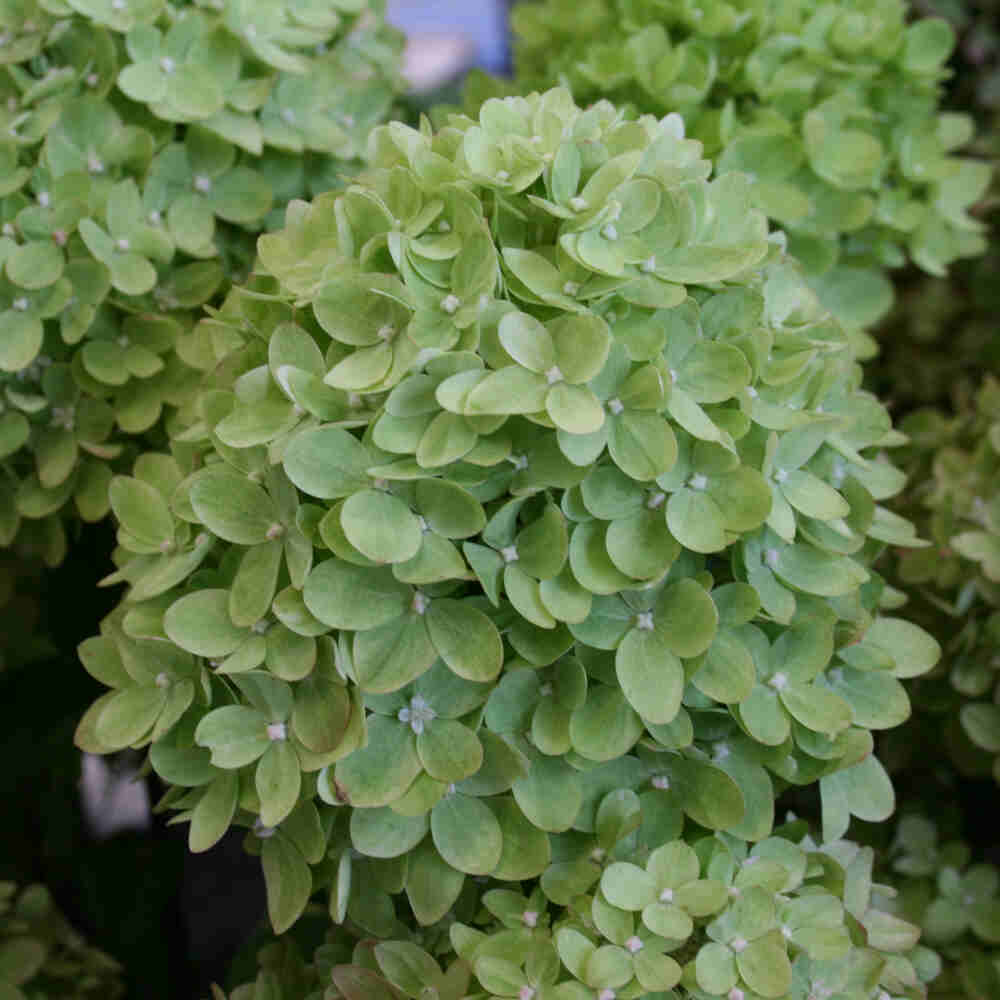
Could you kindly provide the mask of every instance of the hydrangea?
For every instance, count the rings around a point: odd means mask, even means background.
[[[695,1000],[839,998],[869,1000],[882,994],[915,998],[912,987],[924,985],[912,961],[918,928],[875,904],[870,851],[844,841],[822,847],[809,837],[804,823],[793,823],[754,845],[720,834],[666,842],[653,850],[638,848],[632,835],[622,840],[620,859],[595,868],[591,887],[567,900],[550,898],[545,881],[529,892],[486,884],[460,902],[454,920],[402,938],[373,941],[351,926],[332,932],[308,964],[288,940],[271,944],[261,953],[258,979],[230,995],[239,1000],[270,984],[311,1000],[333,984],[334,995],[349,1000],[434,996],[447,1000],[612,1000],[657,996]]]
[[[20,887],[10,882],[0,882],[0,991],[11,1000],[22,1000],[27,997],[41,1000],[113,1000],[125,994],[119,963],[96,948],[89,946],[69,924],[55,906],[48,890],[40,885]]]
[[[878,878],[890,885],[879,888],[876,898],[883,909],[922,928],[921,944],[907,955],[923,981],[929,983],[930,996],[945,998],[961,996],[977,1000],[995,995],[1000,986],[1000,875],[994,865],[979,861],[974,864],[971,848],[959,840],[942,841],[934,823],[920,814],[908,814],[899,821]]]
[[[163,804],[190,821],[192,848],[211,847],[232,823],[252,828],[249,844],[262,855],[274,926],[289,927],[315,889],[330,888],[332,913],[383,939],[399,933],[393,898],[403,892],[419,925],[441,921],[475,878],[553,880],[562,906],[594,885],[602,859],[641,811],[644,844],[675,840],[686,820],[755,843],[772,833],[775,796],[785,787],[821,783],[825,840],[842,837],[851,816],[882,819],[893,809],[892,785],[872,751],[872,732],[898,725],[910,711],[900,679],[928,671],[940,651],[921,629],[878,612],[882,583],[869,566],[884,545],[919,546],[910,526],[881,506],[903,483],[880,449],[897,440],[884,407],[863,389],[846,333],[822,307],[753,206],[747,181],[734,173],[709,182],[710,165],[670,118],[629,118],[604,101],[582,111],[562,89],[526,98],[487,101],[477,120],[455,115],[441,131],[390,124],[372,133],[368,169],[345,191],[289,205],[286,229],[260,238],[258,277],[200,325],[203,343],[220,345],[190,422],[174,425],[170,451],[141,455],[132,476],[112,479],[109,497],[119,525],[114,581],[129,584],[124,600],[80,651],[85,667],[110,689],[84,716],[76,738],[91,753],[139,746],[170,788]]]
[[[132,441],[157,427],[163,415],[189,404],[198,376],[174,349],[193,326],[193,310],[216,298],[233,277],[245,277],[252,263],[255,234],[280,220],[288,200],[335,186],[358,167],[367,130],[386,115],[395,91],[398,40],[363,2],[332,0],[306,5],[233,0],[199,5],[148,0],[17,0],[0,8],[0,398],[0,546],[15,544],[55,565],[66,551],[63,515],[95,521],[108,512],[107,488],[115,461],[135,457]]]
[[[989,772],[1000,781],[1000,580],[1000,524],[997,519],[1000,466],[1000,382],[987,375],[975,395],[953,417],[937,409],[916,409],[900,425],[911,441],[902,455],[912,474],[912,485],[898,505],[901,512],[917,521],[934,545],[930,548],[899,555],[894,564],[894,583],[909,599],[912,614],[941,638],[945,653],[939,669],[915,686],[917,705],[933,726],[944,721],[948,742],[962,771]]]
[[[908,256],[930,274],[942,274],[952,261],[984,251],[983,225],[967,211],[983,193],[990,176],[989,164],[955,155],[973,136],[973,123],[967,115],[937,111],[941,88],[954,44],[953,30],[941,19],[910,20],[905,0],[824,3],[805,0],[778,5],[702,0],[549,0],[519,3],[513,10],[516,78],[513,85],[479,79],[470,88],[473,103],[496,89],[520,91],[562,83],[583,103],[606,97],[644,113],[679,112],[689,135],[704,142],[719,171],[742,170],[755,177],[753,201],[788,232],[790,249],[803,261],[821,298],[850,328],[867,328],[885,312],[893,297],[883,269],[901,265]]]

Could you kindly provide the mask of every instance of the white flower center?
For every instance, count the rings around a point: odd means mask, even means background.
[[[168,56],[164,56],[159,63],[161,70],[168,75],[172,74],[176,68],[175,60]]]
[[[528,461],[527,456],[522,454],[523,455],[512,456],[508,456],[508,461],[513,464],[516,470],[520,471],[526,469],[528,466]]]
[[[506,183],[510,178],[510,173],[505,170],[499,170],[496,175],[497,179],[502,183]]]
[[[653,778],[651,783],[654,788],[665,791],[670,789],[670,778],[664,775],[658,775]]]
[[[781,468],[777,468],[774,473],[774,477],[777,482],[782,483],[788,479],[789,474],[786,469]]]
[[[126,238],[121,238],[116,241],[116,246],[119,251],[126,252],[130,250],[130,241]]]
[[[287,728],[284,722],[271,723],[267,727],[267,736],[270,741],[275,742],[287,740]]]
[[[746,939],[742,937],[737,937],[732,940],[730,946],[733,951],[738,954],[746,950],[748,943]]]
[[[275,522],[270,525],[266,533],[266,537],[270,540],[276,539],[282,536],[284,532],[284,527],[282,524]]]
[[[51,200],[50,194],[46,191],[43,191],[38,194],[37,199],[39,205],[43,207],[49,207]]]
[[[87,165],[89,173],[102,173],[104,170],[104,164],[95,154],[91,153],[88,157]]]
[[[662,505],[666,498],[666,494],[660,490],[651,492],[647,501],[647,507],[650,509],[655,509]]]
[[[518,1000],[534,1000],[537,991],[529,985],[525,985],[519,988]]]
[[[165,688],[169,686],[170,682],[169,676],[165,672],[161,672],[156,675],[155,682],[156,686],[160,688]]]
[[[398,720],[410,726],[414,733],[418,734],[422,733],[427,725],[436,718],[436,713],[422,696],[414,695],[408,705],[400,709],[397,715]]]
[[[640,270],[646,273],[651,273],[655,271],[657,264],[655,255],[651,256],[640,265]]]
[[[743,990],[737,987],[733,987],[727,995],[727,1000],[745,1000],[745,994]]]
[[[377,333],[377,336],[384,341],[388,341],[392,339],[396,332],[395,328],[392,325],[386,324],[380,327]]]
[[[275,828],[267,826],[258,818],[255,820],[253,829],[256,836],[262,839],[267,839],[273,836],[275,832]]]
[[[415,592],[412,603],[412,610],[419,615],[424,615],[432,600],[419,590]]]
[[[768,682],[774,689],[781,691],[787,688],[789,681],[786,673],[778,672]]]
[[[625,408],[621,400],[616,397],[609,400],[607,406],[612,414],[617,415],[623,412]]]
[[[636,627],[641,630],[653,631],[654,627],[653,613],[649,611],[638,613],[636,617]]]
[[[706,476],[700,473],[693,475],[689,481],[689,485],[692,489],[700,491],[705,489],[708,484],[708,480]]]
[[[525,925],[530,928],[534,928],[537,926],[539,915],[537,911],[527,910],[522,915],[522,920]]]
[[[447,314],[452,315],[457,311],[461,304],[459,298],[453,294],[448,294],[441,302],[441,307]]]
[[[554,384],[563,380],[563,374],[558,366],[554,365],[544,374],[549,385]]]
[[[161,214],[158,210],[154,210],[149,213],[149,220],[152,224],[157,225],[161,222]]]
[[[598,1000],[616,1000],[617,993],[612,988],[604,988],[597,995]]]
[[[437,229],[440,233],[445,234],[451,232],[452,228],[450,224],[446,219],[441,219],[437,226]]]
[[[787,940],[791,939],[793,932],[791,928],[786,925],[782,925],[781,929],[781,933],[783,937]]]
[[[643,946],[642,940],[637,936],[633,936],[627,939],[625,943],[625,947],[630,953],[635,954],[642,950]]]
[[[619,233],[616,226],[611,223],[602,226],[601,233],[604,238],[610,241],[616,241],[619,237]]]
[[[501,548],[500,553],[505,563],[511,563],[517,561],[519,557],[516,545],[512,545]]]
[[[587,201],[580,196],[575,196],[570,199],[569,204],[573,211],[579,213],[584,211],[589,207]]]
[[[768,548],[764,554],[764,561],[769,568],[775,569],[780,561],[780,554],[778,550],[774,548]]]
[[[577,281],[567,280],[564,284],[562,288],[563,293],[568,296],[574,297],[579,293],[581,286]]]
[[[207,175],[197,175],[194,179],[193,185],[196,190],[201,193],[208,193],[212,187],[212,181]]]
[[[665,888],[660,894],[659,898],[661,902],[670,903],[674,900],[674,891],[670,888]]]
[[[29,300],[25,297],[22,296],[15,299],[12,303],[12,308],[17,311],[26,311],[29,307]]]
[[[751,387],[747,387],[746,391],[748,396],[752,399],[758,398],[759,394],[755,388]]]

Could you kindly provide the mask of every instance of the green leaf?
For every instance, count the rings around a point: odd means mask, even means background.
[[[303,598],[310,613],[332,628],[363,630],[384,625],[406,613],[412,598],[412,588],[395,580],[388,569],[355,566],[337,559],[330,559],[314,567],[307,578],[303,590]]]
[[[649,722],[656,724],[668,724],[675,718],[679,710],[685,682],[684,668],[681,662],[672,652],[667,641],[660,632],[636,628],[630,631],[618,648],[615,659],[616,671],[623,693],[635,710]]]
[[[458,782],[477,773],[483,761],[483,748],[475,734],[468,728],[457,721],[446,719],[436,719],[424,728],[417,736],[417,751],[425,771],[434,779],[450,784]]]
[[[219,464],[201,471],[192,479],[189,495],[191,505],[199,521],[214,534],[227,541],[240,545],[258,545],[275,536],[281,529],[278,513],[272,500],[262,488],[227,466]]]
[[[295,750],[286,739],[273,741],[258,763],[255,774],[255,786],[260,803],[260,819],[267,826],[276,826],[290,814],[298,800],[301,783],[301,769]]]
[[[234,625],[229,614],[229,592],[222,589],[207,589],[193,592],[173,602],[164,614],[163,627],[168,637],[182,649],[199,656],[214,658],[226,656],[233,652],[249,634],[248,630]]]
[[[39,353],[43,342],[43,328],[41,320],[34,313],[9,309],[0,314],[0,323],[5,334],[0,340],[0,370],[7,372],[18,372],[27,367]]]
[[[604,870],[601,879],[601,891],[611,904],[621,909],[629,911],[640,911],[656,898],[657,886],[655,880],[644,870],[632,864],[623,862],[614,862]]]
[[[242,767],[256,760],[267,751],[271,744],[267,731],[268,720],[257,710],[243,705],[227,705],[209,712],[199,723],[194,734],[195,742],[211,751],[213,765],[229,770]]]
[[[332,425],[307,430],[295,436],[284,452],[283,465],[290,480],[307,494],[323,499],[333,499],[348,496],[370,486],[367,470],[372,463],[367,450],[357,439],[341,428]]]
[[[435,846],[445,861],[459,871],[469,875],[486,875],[495,869],[501,858],[503,839],[499,823],[485,803],[478,799],[459,794],[446,795],[431,811],[431,832]]]
[[[174,543],[174,519],[161,493],[151,485],[141,480],[123,476],[116,476],[110,481],[108,494],[111,507],[120,524],[130,536],[143,544],[145,552],[161,552]]]
[[[406,561],[416,555],[422,540],[422,532],[418,518],[402,500],[383,491],[368,489],[355,493],[346,500],[341,509],[341,523],[347,539],[361,552],[376,563],[397,563]]]
[[[725,518],[719,506],[711,496],[699,490],[684,488],[671,495],[667,503],[666,516],[670,532],[682,546],[695,552],[706,553],[719,552],[726,548]]]
[[[311,871],[298,849],[282,835],[275,835],[263,841],[261,849],[261,857],[267,894],[267,907],[272,928],[276,934],[284,933],[296,922],[305,909],[313,890]]]
[[[491,620],[480,611],[461,601],[437,599],[431,602],[426,614],[428,633],[439,656],[456,675],[472,681],[490,681],[499,674],[503,663],[503,647],[499,633]]]
[[[192,812],[188,839],[189,849],[195,853],[204,852],[214,846],[224,835],[228,829],[236,811],[239,787],[238,775],[234,772],[224,772],[215,777],[208,786]]]
[[[368,744],[336,763],[335,779],[346,802],[358,808],[370,808],[388,805],[400,798],[410,786],[421,770],[412,730],[398,721],[381,716],[372,716],[368,723]]]
[[[37,290],[53,284],[62,276],[65,262],[62,250],[52,241],[29,241],[14,248],[7,258],[5,265],[7,276],[12,283],[24,289]]]
[[[403,816],[386,807],[378,808],[354,809],[351,814],[350,827],[351,840],[354,848],[369,857],[382,858],[400,857],[411,851],[422,841],[429,829],[429,819],[427,815]]]

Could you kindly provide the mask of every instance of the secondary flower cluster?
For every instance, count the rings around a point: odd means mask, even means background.
[[[132,438],[151,430],[166,409],[186,405],[198,380],[178,344],[190,335],[193,311],[251,268],[256,233],[281,219],[287,201],[335,186],[356,167],[368,131],[388,110],[394,92],[396,39],[355,0],[331,0],[307,5],[237,0],[203,5],[147,0],[17,0],[0,8],[0,389],[0,546],[17,545],[57,564],[65,553],[66,539],[59,513],[71,507],[86,522],[105,517],[112,465]]]
[[[755,845],[721,834],[669,841],[651,849],[635,831],[640,822],[620,824],[630,814],[619,807],[607,811],[608,851],[588,863],[589,873],[573,885],[548,873],[533,891],[484,886],[459,904],[451,920],[402,938],[374,941],[357,925],[333,933],[307,964],[287,945],[272,945],[261,956],[262,969],[256,982],[232,993],[232,1000],[262,996],[261,989],[279,987],[304,1000],[329,996],[354,1000],[435,996],[447,1000],[624,1000],[641,997],[663,997],[675,1000],[803,1000],[819,997],[867,1000],[882,996],[923,997],[922,962],[934,954],[913,947],[919,929],[875,904],[871,851],[843,841],[820,847],[808,835],[806,824],[793,822]]]
[[[1000,580],[1000,382],[988,375],[954,415],[928,408],[915,411],[901,423],[911,442],[903,455],[913,483],[898,507],[920,525],[934,547],[900,555],[894,566],[894,582],[912,598],[906,610],[944,640],[945,655],[939,671],[914,686],[918,704],[934,727],[943,718],[953,752],[962,769],[992,773],[1000,781]]]
[[[879,820],[892,811],[892,787],[872,751],[872,731],[897,726],[910,710],[900,679],[928,671],[939,649],[918,627],[877,614],[882,584],[867,566],[884,545],[919,545],[909,525],[881,506],[903,483],[880,449],[897,441],[885,409],[862,389],[845,333],[818,302],[752,205],[747,179],[731,173],[709,182],[710,165],[672,117],[629,120],[605,102],[581,111],[563,89],[528,98],[487,101],[477,121],[457,115],[438,132],[392,124],[372,133],[369,169],[344,192],[290,205],[285,230],[260,238],[260,275],[203,325],[224,347],[189,424],[175,428],[171,453],[147,453],[109,489],[120,532],[115,581],[129,584],[124,601],[80,651],[86,668],[110,688],[81,721],[77,742],[92,753],[148,746],[150,765],[171,787],[163,804],[191,821],[191,847],[205,850],[233,823],[255,827],[276,927],[292,924],[315,888],[330,886],[332,912],[387,938],[400,926],[391,897],[404,892],[420,925],[442,919],[474,875],[516,882],[582,863],[601,836],[604,801],[641,802],[651,845],[674,840],[684,820],[754,842],[771,834],[775,795],[786,786],[821,783],[826,841],[841,838],[852,815]]]
[[[941,275],[953,260],[983,252],[983,226],[967,213],[988,185],[989,165],[954,155],[973,135],[970,117],[936,110],[955,37],[946,21],[929,18],[908,22],[905,0],[816,2],[804,0],[779,5],[703,0],[551,0],[516,4],[513,13],[517,91],[564,83],[582,103],[604,97],[646,113],[680,112],[692,136],[703,141],[719,170],[738,169],[754,175],[754,203],[788,231],[792,250],[805,264],[825,302],[850,326],[866,327],[879,318],[893,298],[883,269],[900,265],[908,255],[927,272]],[[501,84],[481,80],[470,91],[473,101]]]

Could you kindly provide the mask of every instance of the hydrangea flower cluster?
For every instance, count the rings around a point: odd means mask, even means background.
[[[291,995],[312,1000],[330,996],[352,1000],[434,996],[447,1000],[619,1000],[641,997],[697,1000],[842,998],[846,1000],[923,996],[919,949],[914,949],[918,928],[877,905],[872,875],[873,851],[842,842],[820,847],[809,835],[805,823],[793,822],[754,845],[723,834],[668,841],[651,850],[635,833],[640,820],[606,826],[607,856],[590,864],[587,879],[544,878],[528,895],[517,888],[487,887],[451,921],[403,938],[378,942],[363,937],[363,928],[349,928],[333,933],[308,964],[287,945],[271,945],[262,954],[258,980],[232,993],[232,1000],[252,1000],[264,986],[296,989]],[[619,798],[616,813],[619,820],[630,815]]]
[[[368,3],[342,0],[305,4],[228,0],[217,3],[168,3],[163,0],[15,0],[0,7],[0,389],[0,546],[16,544],[55,565],[66,552],[61,511],[91,522],[106,516],[112,465],[133,438],[153,430],[164,413],[189,403],[198,378],[177,348],[193,328],[193,310],[214,298],[233,277],[245,277],[253,262],[255,234],[281,220],[287,201],[336,186],[356,168],[369,128],[385,116],[394,94],[398,37],[381,23]]]
[[[930,274],[942,274],[952,261],[984,251],[983,225],[967,211],[984,192],[990,176],[989,164],[955,155],[973,136],[973,123],[967,115],[938,111],[941,84],[954,43],[953,29],[942,19],[908,20],[905,0],[816,2],[805,0],[775,5],[717,0],[526,0],[513,8],[517,92],[562,83],[583,103],[604,97],[644,113],[680,112],[691,136],[704,142],[719,171],[739,169],[755,177],[753,202],[788,232],[791,251],[802,260],[825,303],[851,328],[869,327],[890,305],[893,293],[883,270],[901,265],[908,256]],[[473,101],[508,84],[478,79],[469,92]]]
[[[274,926],[290,927],[315,889],[329,888],[332,914],[384,939],[400,934],[401,893],[419,926],[441,921],[475,878],[555,880],[570,897],[594,888],[593,852],[641,810],[643,841],[656,846],[679,838],[684,822],[756,843],[772,834],[775,796],[787,786],[821,785],[824,841],[840,839],[852,815],[881,820],[893,810],[892,786],[872,750],[872,733],[904,721],[910,706],[900,680],[930,670],[940,650],[918,627],[878,613],[882,584],[869,565],[885,545],[919,546],[911,526],[882,505],[904,481],[881,451],[897,440],[884,407],[862,389],[847,335],[809,289],[737,173],[708,180],[712,168],[673,117],[630,119],[605,101],[581,111],[563,89],[485,103],[477,120],[456,115],[440,131],[389,124],[372,133],[368,170],[345,191],[289,205],[286,229],[260,238],[258,277],[203,323],[226,349],[208,377],[190,424],[176,427],[170,451],[141,455],[132,476],[113,479],[109,497],[119,525],[116,581],[129,585],[122,603],[80,651],[85,667],[110,689],[83,718],[76,739],[91,753],[144,747],[197,851],[211,847],[233,823],[252,828],[249,844],[262,856]]]
[[[894,583],[909,596],[908,612],[943,640],[945,654],[939,669],[913,686],[917,703],[932,727],[943,721],[953,755],[963,771],[990,772],[1000,781],[1000,634],[1000,381],[988,375],[955,416],[930,408],[913,411],[900,425],[911,442],[901,454],[911,474],[911,487],[896,506],[915,521],[934,546],[898,555],[894,567]]]
[[[921,928],[921,945],[908,954],[911,960],[923,970],[923,978],[930,983],[930,996],[944,1000],[967,997],[971,1000],[986,1000],[1000,991],[1000,875],[994,865],[982,862],[972,863],[972,850],[959,840],[941,842],[936,825],[922,815],[912,814],[900,819],[881,876],[893,888],[883,887],[874,896],[879,907]]]

